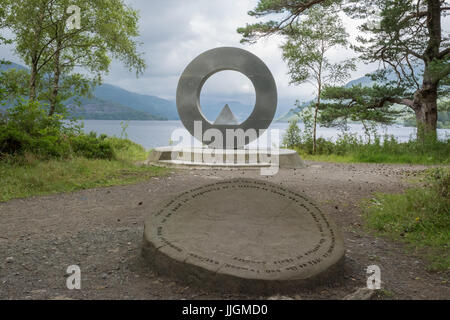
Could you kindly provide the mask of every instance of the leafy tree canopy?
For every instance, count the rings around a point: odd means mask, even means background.
[[[339,8],[353,18],[363,20],[357,42],[353,47],[360,54],[360,58],[366,63],[377,62],[380,66],[380,72],[372,75],[379,80],[380,87],[375,91],[369,89],[366,93],[374,93],[378,103],[365,105],[372,109],[375,104],[380,111],[395,100],[414,111],[419,129],[418,134],[419,138],[425,134],[436,135],[437,113],[438,108],[437,101],[439,95],[448,95],[450,67],[450,39],[448,31],[442,29],[442,18],[450,12],[450,4],[443,0],[290,0],[260,0],[254,10],[248,14],[264,21],[240,27],[238,31],[243,37],[241,42],[253,42],[264,36],[289,33],[295,24],[302,20],[309,9],[315,6],[332,7],[335,11]],[[394,73],[396,77],[395,81],[388,77],[388,73]],[[339,93],[345,94],[344,87]],[[393,92],[397,94],[393,96],[388,95]],[[367,102],[373,102],[372,98]]]
[[[16,52],[23,60],[30,70],[28,93],[31,100],[36,99],[49,100],[51,107],[51,112],[67,98],[80,93],[87,94],[90,86],[100,83],[103,75],[108,72],[112,59],[117,59],[131,70],[135,70],[137,75],[141,74],[147,65],[138,50],[138,12],[120,0],[26,0],[22,1],[4,0],[5,4],[4,8],[5,12],[4,26],[14,33],[13,41]],[[76,6],[80,8],[80,21],[79,28],[68,28],[68,22],[74,12],[66,10],[71,6]]]

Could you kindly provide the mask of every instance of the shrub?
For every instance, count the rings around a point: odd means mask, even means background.
[[[293,120],[289,122],[289,126],[283,139],[283,145],[284,145],[289,148],[297,147],[301,144],[300,129],[297,124],[297,120]]]
[[[70,152],[70,147],[66,138],[68,134],[73,134],[75,129],[68,128],[59,115],[48,116],[46,110],[37,102],[30,102],[20,101],[16,106],[7,110],[6,114],[2,117],[0,125],[0,154],[16,154],[21,155],[27,152],[39,155],[43,157],[60,157],[67,156]]]
[[[115,154],[112,142],[108,140],[106,135],[101,135],[98,139],[96,134],[92,132],[88,135],[80,133],[80,127],[64,121],[61,115],[48,116],[46,108],[42,106],[37,102],[27,102],[22,100],[15,107],[8,109],[4,115],[0,118],[0,158],[4,158],[7,156],[23,156],[28,153],[36,155],[42,158],[66,158],[72,156],[80,156],[91,159],[95,158],[100,159],[115,159]]]
[[[89,159],[115,159],[114,150],[112,144],[104,139],[97,138],[95,134],[90,133],[89,135],[82,134],[75,136],[71,137],[70,144],[74,153],[79,156],[82,156]]]
[[[144,160],[148,157],[148,153],[143,146],[129,140],[115,137],[106,137],[105,139],[111,144],[114,150],[116,158],[120,160]]]

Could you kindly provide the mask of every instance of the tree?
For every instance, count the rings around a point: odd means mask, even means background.
[[[346,81],[350,76],[349,71],[355,68],[354,61],[350,59],[340,63],[333,63],[328,59],[327,54],[330,49],[337,46],[346,47],[348,43],[347,40],[348,35],[345,30],[340,19],[335,13],[330,10],[326,10],[319,6],[314,6],[307,10],[307,16],[303,21],[294,23],[285,33],[287,40],[282,47],[283,53],[283,58],[287,61],[291,79],[291,83],[298,84],[309,82],[315,87],[317,94],[317,99],[314,107],[313,130],[313,153],[315,153],[317,148],[316,142],[317,138],[317,123],[322,91],[324,85],[329,85]]]
[[[387,96],[397,96],[399,92],[403,92],[403,88],[390,88],[389,92],[382,86],[376,85],[363,87],[362,85],[353,86],[348,88],[344,87],[338,87],[328,86],[323,89],[322,97],[328,101],[324,106],[321,106],[322,112],[320,115],[320,122],[326,126],[345,126],[348,119],[362,123],[366,135],[370,144],[370,133],[374,123],[391,124],[395,122],[397,117],[406,113],[402,110],[394,109],[389,105],[382,101]]]
[[[444,0],[346,0],[339,1],[323,0],[298,0],[294,1],[278,0],[260,0],[256,8],[248,13],[252,16],[259,17],[281,13],[286,14],[283,18],[249,25],[237,31],[243,35],[242,42],[255,41],[259,38],[273,34],[282,33],[292,28],[292,24],[299,20],[308,8],[319,3],[326,7],[334,4],[341,4],[344,11],[352,17],[365,19],[360,28],[361,32],[366,35],[358,38],[359,45],[355,47],[365,62],[381,62],[381,70],[373,77],[384,81],[378,92],[377,104],[370,104],[371,109],[376,106],[380,110],[395,103],[401,104],[410,108],[414,111],[418,127],[418,138],[422,139],[429,135],[436,138],[437,110],[437,101],[439,93],[448,94],[450,67],[450,51],[448,35],[442,30],[442,18],[450,9],[450,5]],[[392,71],[395,75],[396,81],[389,80],[388,75]],[[389,94],[396,91],[396,95]]]
[[[138,76],[145,68],[145,63],[141,55],[137,51],[138,44],[135,39],[139,34],[138,29],[138,15],[135,10],[124,4],[123,0],[26,0],[21,2],[9,1],[7,8],[6,26],[12,30],[15,36],[14,41],[17,53],[30,68],[29,93],[30,100],[39,99],[50,101],[49,115],[53,114],[65,99],[78,94],[86,95],[92,85],[100,83],[103,75],[108,72],[112,57],[121,61],[131,70],[135,69]],[[81,22],[79,28],[68,28],[67,23],[73,13],[67,10],[71,6],[77,6],[80,10]],[[82,68],[85,73],[74,73],[75,68]],[[38,94],[37,90],[39,86],[46,89]]]
[[[297,147],[301,142],[300,129],[297,124],[297,119],[296,119],[289,121],[289,126],[283,138],[283,145],[289,148]]]
[[[0,72],[0,91],[3,93],[0,97],[0,102],[7,103],[14,103],[21,99],[27,93],[26,89],[29,77],[29,73],[25,70],[12,68],[7,70]]]

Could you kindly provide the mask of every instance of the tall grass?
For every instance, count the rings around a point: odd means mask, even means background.
[[[70,192],[85,189],[117,185],[131,184],[147,180],[153,177],[166,174],[168,170],[163,168],[150,166],[137,166],[135,162],[146,158],[148,154],[143,147],[128,140],[116,138],[105,138],[106,142],[111,144],[115,159],[90,159],[76,155],[68,158],[43,159],[36,155],[29,153],[21,155],[7,157],[0,161],[0,202],[6,201],[17,198],[22,198],[39,195],[45,195],[63,192]]]
[[[285,137],[284,146],[297,150],[299,154],[308,160],[343,162],[393,163],[422,164],[450,164],[450,140],[447,136],[446,140],[441,141],[430,138],[423,141],[419,141],[412,139],[408,142],[400,142],[393,136],[386,135],[382,137],[375,135],[368,139],[355,134],[341,133],[335,141],[319,138],[317,140],[317,149],[315,153],[313,151],[313,141],[311,135],[306,132],[302,132],[290,127]]]
[[[410,244],[418,252],[424,254],[430,262],[430,269],[441,271],[450,271],[450,168],[436,168],[426,171],[423,186],[413,188],[401,194],[378,194],[372,199],[365,203],[365,217],[368,227],[374,230],[379,234]]]

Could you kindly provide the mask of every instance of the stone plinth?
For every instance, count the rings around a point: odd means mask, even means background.
[[[187,191],[171,199],[152,212],[145,223],[143,255],[153,269],[162,274],[171,276],[190,285],[221,291],[266,294],[298,291],[302,287],[332,282],[341,279],[344,254],[343,240],[337,228],[331,219],[319,209],[315,203],[303,194],[292,191],[284,187],[264,181],[249,179],[234,179],[215,183]]]
[[[275,166],[279,166],[279,168],[296,169],[304,168],[305,164],[301,159],[296,151],[287,149],[273,150],[268,150],[240,149],[236,150],[218,149],[182,147],[159,147],[152,151],[147,164],[157,164],[167,166],[215,168],[255,168]]]

